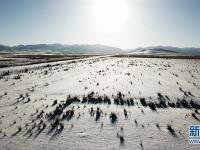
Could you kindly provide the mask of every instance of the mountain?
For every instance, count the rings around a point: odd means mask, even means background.
[[[196,48],[192,47],[183,48],[168,46],[157,46],[143,47],[139,47],[135,49],[124,50],[119,48],[104,45],[96,44],[91,45],[87,44],[76,44],[72,45],[62,44],[35,44],[31,45],[19,45],[11,47],[11,46],[0,45],[0,52],[40,52],[57,53],[76,54],[137,54],[156,55],[200,55],[200,48]]]
[[[13,49],[11,48],[13,47],[2,45],[0,45],[0,51],[5,51]]]
[[[134,49],[129,49],[128,52],[130,54],[140,54],[157,55],[200,55],[200,48],[196,48],[192,47],[183,48],[168,46],[153,46],[149,47],[141,47]]]
[[[2,45],[0,45],[0,51],[9,52],[19,52],[21,51],[30,52],[51,52],[49,53],[58,52],[72,54],[111,54],[122,53],[123,51],[119,48],[103,45],[98,44],[90,45],[86,45],[82,44],[78,45],[78,44],[73,45],[55,44],[35,44],[33,45],[20,45],[11,47]]]

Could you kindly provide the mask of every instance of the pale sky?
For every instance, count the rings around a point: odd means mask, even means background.
[[[134,48],[138,47],[162,45],[167,46],[190,47],[200,47],[200,0],[0,0],[0,44],[9,45],[27,44],[50,43],[75,44],[101,44],[119,47],[120,48]]]

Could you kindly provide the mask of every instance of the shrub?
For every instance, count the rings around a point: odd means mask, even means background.
[[[53,106],[57,104],[57,100],[54,100],[53,104],[51,105]]]
[[[149,106],[151,110],[156,111],[156,106],[153,102],[149,102],[148,105]]]
[[[115,113],[111,112],[110,117],[111,123],[114,124],[117,122],[117,115]]]
[[[147,107],[147,104],[145,98],[140,98],[140,103],[145,107]]]
[[[171,127],[172,126],[168,124],[167,127],[167,128],[171,134],[174,134],[175,132],[175,130]]]

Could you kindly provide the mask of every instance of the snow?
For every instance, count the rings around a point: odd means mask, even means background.
[[[68,149],[73,150],[77,149],[90,150],[130,149],[155,149],[159,150],[170,149],[199,149],[199,145],[190,145],[188,142],[188,126],[194,124],[199,124],[199,121],[193,118],[190,114],[195,110],[192,108],[188,109],[184,108],[156,108],[156,111],[152,111],[149,107],[143,107],[140,102],[139,98],[145,98],[147,102],[158,102],[158,93],[168,97],[167,102],[177,102],[177,99],[186,99],[189,103],[191,99],[198,103],[200,100],[200,60],[189,60],[149,58],[124,58],[102,57],[95,57],[73,61],[67,61],[48,63],[44,65],[40,64],[26,66],[30,70],[26,73],[21,71],[25,66],[0,69],[1,74],[7,69],[14,70],[10,75],[3,77],[0,81],[0,149],[13,149],[17,150],[38,149]],[[51,126],[45,114],[53,112],[58,105],[66,101],[69,94],[73,97],[77,96],[80,100],[93,91],[95,97],[107,95],[111,100],[111,105],[105,104],[72,103],[64,109],[64,112],[74,109],[74,115],[70,120],[65,119],[61,121],[64,125],[64,129],[60,131],[57,127],[50,132]],[[133,98],[135,106],[119,105],[114,104],[114,99],[119,91],[124,95],[124,99]],[[31,132],[27,132],[35,122],[37,127],[41,119],[48,125],[40,133],[35,127]],[[99,120],[95,122],[95,114],[94,118],[90,113],[92,107],[96,111],[98,106],[102,112]],[[112,124],[109,117],[112,111],[117,114],[117,124]],[[166,128],[169,123],[175,131],[173,135]],[[45,111],[41,118],[36,119],[41,110]],[[128,119],[124,115],[124,107],[128,113]],[[124,142],[120,144],[120,136],[124,138]],[[52,103],[57,99],[57,104],[52,107]],[[21,75],[20,79],[14,79],[16,75]],[[21,131],[17,132],[19,126],[23,127]],[[192,93],[185,95],[183,91]],[[20,98],[20,94],[23,94],[24,99]],[[51,66],[47,68],[47,64],[51,64]],[[159,128],[155,125],[159,123]],[[195,115],[200,118],[199,114]],[[27,123],[27,130],[25,126]]]

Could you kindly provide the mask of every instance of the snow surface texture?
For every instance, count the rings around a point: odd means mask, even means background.
[[[200,97],[200,60],[185,60],[138,58],[127,58],[97,57],[83,60],[71,61],[67,61],[42,65],[35,65],[15,67],[6,70],[6,68],[0,70],[1,77],[0,82],[0,149],[23,150],[33,150],[46,149],[51,150],[60,149],[64,150],[68,149],[73,150],[77,149],[88,150],[126,149],[130,150],[137,149],[177,150],[190,149],[200,149],[200,145],[190,145],[188,142],[188,126],[194,124],[199,124],[200,115],[198,113]]]

